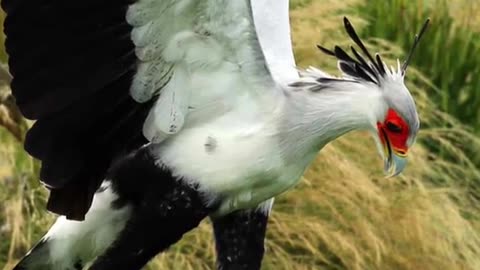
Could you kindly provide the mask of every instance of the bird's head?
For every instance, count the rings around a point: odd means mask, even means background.
[[[419,120],[414,101],[404,82],[406,71],[412,55],[421,37],[428,26],[429,20],[425,22],[419,34],[415,36],[414,43],[406,60],[402,66],[398,60],[396,67],[388,67],[378,54],[372,56],[361,41],[348,19],[344,18],[345,30],[360,49],[360,54],[352,45],[352,57],[337,45],[332,51],[318,45],[320,50],[329,55],[335,56],[338,60],[338,66],[343,75],[343,78],[322,78],[318,80],[333,81],[342,81],[353,87],[369,89],[368,93],[374,93],[375,102],[368,104],[369,118],[368,125],[375,139],[380,155],[385,159],[385,170],[388,176],[394,176],[402,172],[406,164],[406,157],[410,147],[414,144],[419,127]]]
[[[403,75],[400,73],[387,75],[387,77],[383,82],[382,86],[380,87],[382,104],[372,117],[370,125],[373,136],[377,144],[378,149],[385,161],[385,170],[388,176],[394,176],[402,172],[406,164],[406,157],[410,148],[415,141],[416,136],[419,129],[419,120],[413,98],[403,82]]]

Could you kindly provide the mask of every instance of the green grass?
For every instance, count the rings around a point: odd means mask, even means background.
[[[447,269],[480,270],[480,212],[470,198],[478,193],[470,185],[476,186],[473,180],[480,179],[480,173],[461,146],[466,145],[473,151],[480,150],[478,139],[454,118],[440,110],[441,106],[431,95],[443,90],[423,67],[417,58],[429,59],[418,51],[407,77],[408,85],[415,97],[422,122],[419,143],[411,150],[408,168],[402,176],[392,179],[383,179],[382,166],[373,143],[366,133],[355,132],[327,146],[304,176],[302,183],[290,192],[278,197],[269,225],[266,254],[263,269],[297,270],[318,269],[324,270],[363,269],[381,270],[414,269],[430,270]],[[384,39],[370,39],[369,44],[383,53],[390,61],[402,55],[424,14],[407,14],[403,16],[379,16],[377,20],[372,20],[375,13],[361,8],[362,0],[292,0],[292,18],[295,53],[300,66],[315,65],[333,72],[336,63],[315,50],[315,44],[350,44],[342,28],[342,17],[347,14],[354,24],[364,30],[362,36],[382,37],[393,42],[396,46]],[[44,211],[46,192],[37,182],[38,164],[26,155],[15,139],[4,132],[0,132],[0,264],[9,269],[48,228],[54,217]],[[184,239],[151,262],[150,269],[214,269],[214,246],[209,223],[205,222],[196,230],[186,235]],[[390,38],[369,31],[373,23],[381,25],[389,23],[395,17],[398,25],[412,22],[411,30],[403,39],[396,36]],[[386,9],[393,13],[400,12],[403,7],[393,5],[396,0],[386,1],[393,6],[388,6],[379,1],[368,1],[368,5]],[[432,39],[441,29],[432,27],[421,45],[432,49]],[[439,155],[423,145],[434,145],[445,154]],[[463,59],[457,58],[452,65],[462,68]],[[459,39],[453,46],[461,47],[463,41]]]

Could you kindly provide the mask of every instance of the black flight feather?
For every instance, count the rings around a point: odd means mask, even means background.
[[[104,178],[112,160],[147,143],[142,133],[142,126],[155,100],[140,104],[132,99],[129,92],[131,83],[136,71],[137,62],[134,45],[130,37],[132,28],[125,20],[126,9],[136,0],[86,0],[73,2],[61,0],[38,1],[22,0],[2,0],[1,5],[7,14],[4,25],[10,70],[13,76],[12,91],[19,107],[26,117],[37,121],[26,135],[25,149],[33,156],[42,162],[41,179],[51,190],[47,209],[72,219],[83,219],[90,206],[94,193]]]

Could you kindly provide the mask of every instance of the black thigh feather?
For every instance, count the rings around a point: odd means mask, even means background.
[[[131,216],[123,230],[111,246],[105,253],[98,257],[90,269],[95,270],[131,270],[140,269],[153,257],[158,253],[163,251],[176,242],[187,232],[198,226],[203,219],[215,209],[215,204],[207,203],[206,194],[199,191],[196,185],[186,183],[181,179],[176,179],[168,168],[158,166],[152,156],[148,147],[144,147],[133,154],[121,159],[112,166],[108,178],[111,182],[114,193],[118,195],[118,199],[111,205],[115,208],[132,207]],[[212,199],[213,194],[209,194],[208,202]]]

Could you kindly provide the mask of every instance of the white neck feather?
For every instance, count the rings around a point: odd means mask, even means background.
[[[377,89],[356,84],[345,83],[343,89],[324,89],[317,92],[313,92],[307,89],[291,89],[287,90],[281,123],[279,136],[282,141],[281,145],[285,145],[284,154],[287,159],[303,159],[310,155],[312,159],[318,151],[331,141],[350,131],[357,130],[362,130],[374,128],[377,120],[386,111],[381,92]]]

